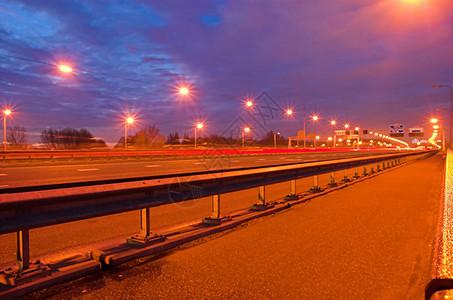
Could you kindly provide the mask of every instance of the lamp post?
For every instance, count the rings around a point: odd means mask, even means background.
[[[6,135],[6,121],[7,115],[8,117],[11,113],[11,110],[9,109],[5,109],[3,112],[3,117],[4,125],[3,123],[4,131],[4,150],[5,152],[7,147],[6,144],[7,146]]]
[[[431,118],[429,122],[433,124],[433,129],[437,132],[438,129],[439,131],[439,125],[437,125],[438,121],[440,123],[440,128],[442,128],[442,151],[445,151],[445,132],[442,120],[439,121],[439,120],[435,118]],[[436,109],[439,110],[443,110],[441,109]]]
[[[127,131],[128,125],[130,125],[134,122],[134,118],[132,117],[128,117],[127,119],[126,117],[125,126],[125,150],[129,149],[128,148],[127,141]]]
[[[320,136],[316,136],[314,140],[314,147],[316,150],[316,140],[319,140],[320,138]]]
[[[441,124],[443,140],[443,146],[442,150],[445,151],[446,147],[445,144],[446,140],[445,135],[445,129],[443,125],[444,121],[443,123],[441,119]],[[448,111],[449,114],[451,114],[451,109],[443,108],[439,108],[435,110],[440,111]],[[450,136],[452,136],[452,129],[450,126]]]
[[[280,135],[280,132],[276,133],[278,134],[274,134],[274,149],[276,149],[276,139],[277,135]]]
[[[360,136],[360,130],[359,132],[360,128],[359,127],[355,127],[355,131],[357,131],[357,149],[361,149],[359,148]]]
[[[245,147],[245,133],[246,133],[250,132],[250,128],[249,127],[245,127],[242,132],[242,149],[246,148]]]
[[[448,87],[450,88],[451,96],[451,101],[450,106],[451,104],[450,111],[450,147],[452,147],[453,145],[453,137],[452,133],[453,123],[453,87],[450,85],[431,85],[431,87],[435,88]]]
[[[197,147],[197,129],[201,129],[203,128],[203,124],[202,123],[198,123],[198,125],[197,123],[194,129],[194,138],[195,136],[194,145],[195,150]]]

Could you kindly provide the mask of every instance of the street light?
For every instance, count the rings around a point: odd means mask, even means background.
[[[450,116],[450,147],[452,147],[453,143],[453,130],[452,132],[453,124],[453,87],[450,85],[431,85],[431,87],[436,88],[446,87],[450,88],[451,95],[451,99]]]
[[[316,136],[314,140],[314,148],[316,148],[316,140],[319,140],[320,138],[320,136]]]
[[[60,70],[61,71],[65,73],[69,73],[73,71],[73,70],[70,66],[66,65],[59,65],[58,67]]]
[[[3,111],[4,127],[4,151],[6,151],[6,146],[7,148],[6,143],[7,145],[6,136],[6,120],[7,116],[8,116],[12,113],[10,109],[6,109]]]
[[[246,148],[245,147],[244,143],[245,141],[245,133],[246,133],[250,132],[250,128],[249,127],[245,127],[242,132],[242,149]]]
[[[195,137],[194,146],[195,150],[197,147],[197,129],[201,129],[203,128],[203,124],[202,123],[198,123],[198,125],[197,123],[194,129],[194,133]]]
[[[133,124],[134,120],[134,118],[132,117],[127,117],[125,123],[125,150],[129,149],[128,148],[127,141],[127,131],[128,125],[129,125]]]
[[[188,95],[189,93],[189,89],[185,87],[181,87],[179,90],[179,93],[182,95]]]

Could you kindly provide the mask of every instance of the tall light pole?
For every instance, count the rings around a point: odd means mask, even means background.
[[[360,129],[359,127],[355,127],[355,131],[357,131],[357,149],[361,149],[359,148],[360,136]]]
[[[4,125],[3,123],[4,131],[4,150],[5,152],[7,147],[6,144],[7,146],[6,135],[6,121],[7,115],[8,117],[11,113],[11,110],[9,109],[5,109],[3,112],[3,117]]]
[[[197,123],[194,129],[194,139],[195,137],[194,145],[195,150],[197,147],[197,129],[201,129],[203,128],[203,124],[202,123],[198,123],[198,125]]]
[[[274,149],[276,149],[276,139],[277,135],[280,135],[280,133],[279,131],[276,135],[274,132]]]
[[[445,144],[446,140],[445,142],[445,134],[444,121],[443,123],[441,119],[441,124],[443,140],[443,146],[442,150],[445,151],[446,147]],[[439,108],[435,110],[440,111],[448,111],[449,114],[451,114],[451,109],[443,108]],[[450,136],[452,136],[452,129],[450,126]]]
[[[336,122],[335,120],[331,120],[330,123],[334,130],[333,141],[333,148],[337,147],[336,146],[336,135],[335,130]]]
[[[245,147],[245,133],[246,133],[250,132],[250,128],[249,127],[245,127],[242,132],[242,149],[246,148]]]
[[[442,120],[440,120],[440,126],[442,129],[442,151],[445,151],[445,132]],[[439,131],[439,125],[437,124],[439,121],[439,120],[435,118],[431,118],[430,121],[431,124],[433,124],[433,128],[436,133],[438,129]],[[440,109],[439,109],[437,110],[442,110]]]
[[[316,148],[316,140],[319,140],[320,138],[320,136],[316,136],[314,140],[314,148]]]
[[[130,125],[134,122],[134,118],[132,117],[127,117],[125,123],[125,150],[129,149],[128,148],[127,141],[127,131],[128,125]]]
[[[453,87],[450,85],[431,85],[431,87],[435,88],[448,87],[450,88],[451,96],[451,101],[450,106],[451,104],[450,111],[450,146],[452,149],[453,145],[453,137],[452,133],[453,123]]]

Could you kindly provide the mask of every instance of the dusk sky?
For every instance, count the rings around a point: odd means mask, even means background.
[[[393,124],[402,124],[406,127],[426,127],[427,118],[435,114],[448,120],[448,112],[438,112],[436,108],[450,108],[450,89],[429,87],[434,84],[453,84],[453,0],[303,0],[159,1],[123,0],[87,1],[1,0],[0,5],[0,106],[12,107],[14,114],[7,118],[8,125],[19,125],[25,127],[32,142],[38,142],[41,129],[85,128],[110,143],[116,143],[124,133],[124,115],[134,113],[140,125],[155,124],[165,136],[174,131],[193,135],[194,122],[206,121],[204,134],[225,133],[233,129],[239,117],[262,134],[267,130],[281,131],[286,137],[295,135],[302,126],[304,104],[307,117],[319,113],[320,123],[307,122],[308,132],[329,134],[327,121],[334,117],[341,124],[348,123],[370,129],[386,129]],[[291,107],[295,113],[293,118],[287,118],[279,111],[266,123],[252,124],[260,118],[248,120],[243,100],[260,96],[264,91],[270,96],[280,109]],[[75,70],[67,75],[56,68],[60,62],[69,65]],[[179,85],[191,89],[188,97],[178,94]]]

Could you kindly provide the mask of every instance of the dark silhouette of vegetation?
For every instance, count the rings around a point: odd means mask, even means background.
[[[60,130],[49,129],[41,130],[41,142],[45,148],[52,149],[82,149],[101,148],[105,148],[106,146],[105,142],[101,139],[97,139],[87,130],[83,128],[79,130],[72,128],[67,128]]]
[[[7,133],[6,139],[10,149],[24,149],[28,147],[29,146],[25,128],[20,126],[16,126],[9,128],[8,132]]]
[[[167,137],[166,144],[173,145],[178,145],[180,144],[180,140],[178,132],[174,132],[176,133],[170,133]]]
[[[128,142],[128,148],[133,149],[149,149],[158,148],[162,147],[165,143],[165,136],[161,135],[159,129],[154,125],[146,125],[134,135],[128,137],[127,144]],[[125,148],[124,137],[121,137],[117,144],[116,143],[115,148]]]

